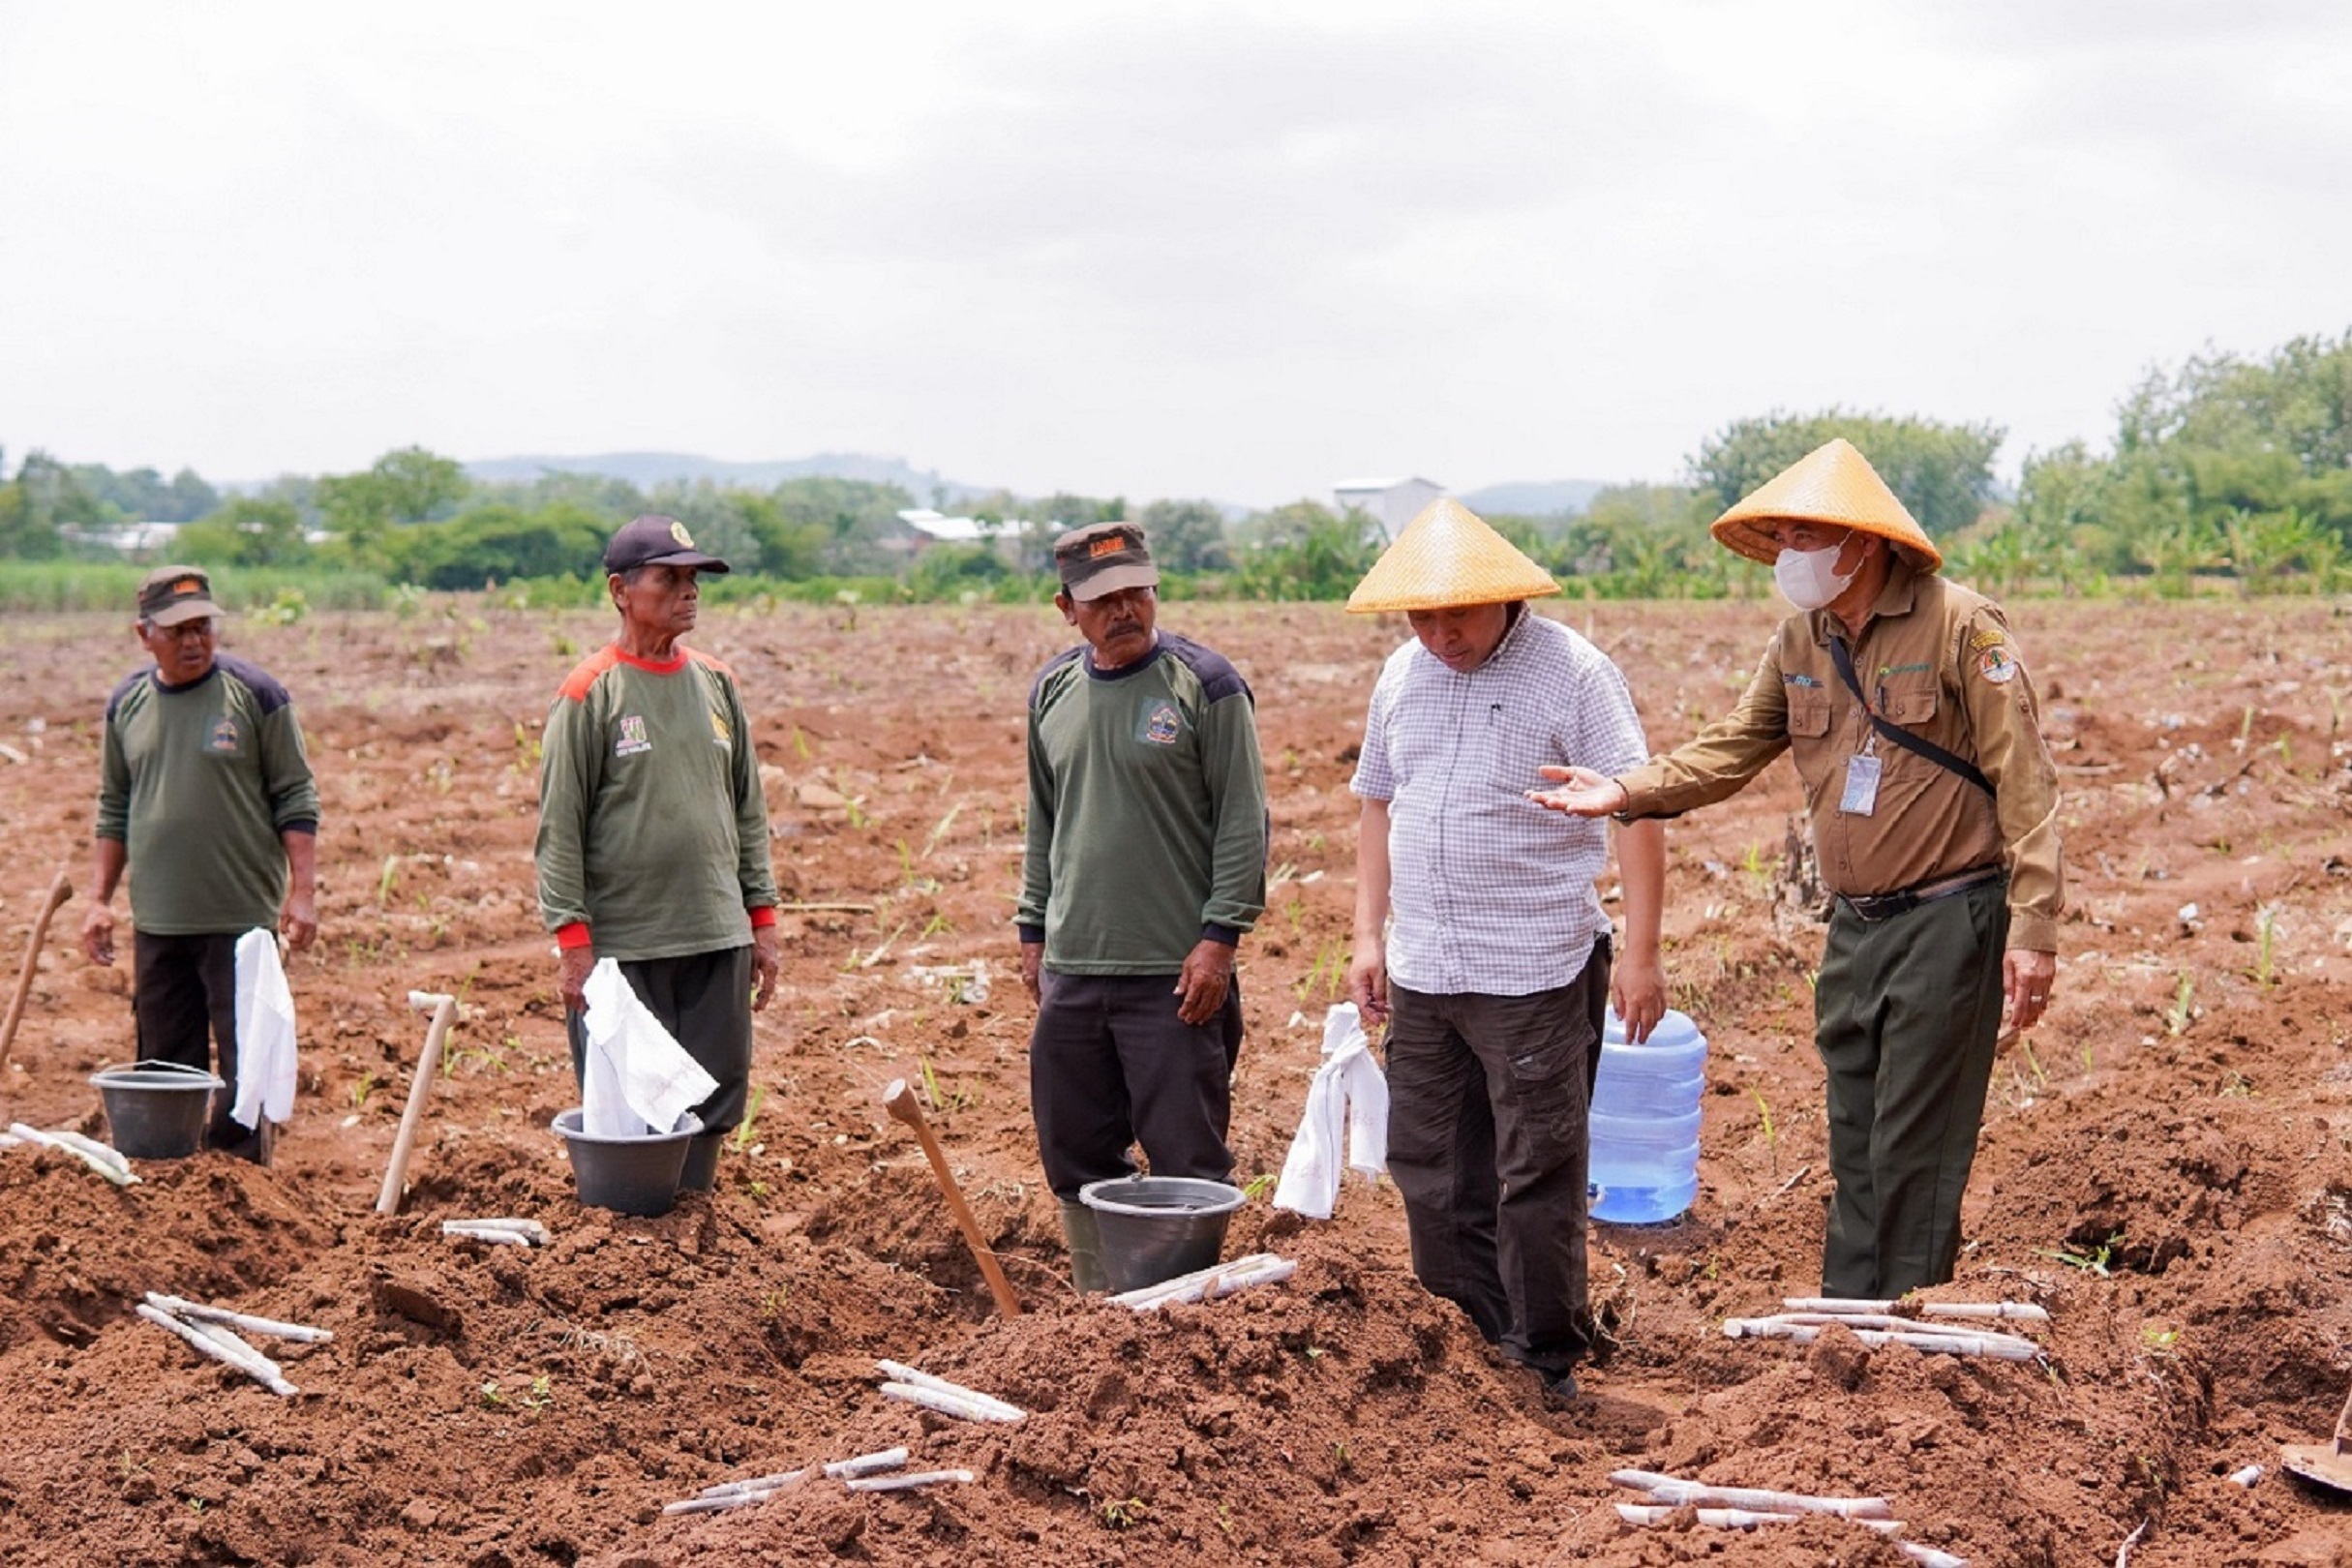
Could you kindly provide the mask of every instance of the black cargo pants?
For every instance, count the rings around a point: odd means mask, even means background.
[[[1129,1148],[1140,1144],[1153,1175],[1226,1181],[1234,1160],[1225,1141],[1230,1122],[1230,1083],[1243,1037],[1239,977],[1234,978],[1221,1010],[1199,1026],[1178,1018],[1177,975],[1134,976],[1072,975],[1044,970],[1031,1046],[1031,1100],[1046,1179],[1057,1198],[1075,1202],[1084,1184],[1127,1176],[1136,1169]]]
[[[238,1079],[234,950],[242,932],[158,935],[135,931],[133,949],[136,1056],[217,1072],[227,1087],[213,1094],[203,1146],[266,1165],[271,1162],[275,1131],[265,1114],[251,1131],[231,1116]]]
[[[703,1191],[714,1186],[717,1158],[726,1135],[740,1124],[746,1107],[753,1054],[752,1000],[753,948],[748,946],[664,958],[619,961],[618,968],[634,992],[694,1060],[717,1080],[717,1090],[694,1109],[705,1131],[691,1142],[680,1189]],[[566,1029],[576,1079],[584,1081],[587,1041],[584,1013],[567,1010]]]
[[[1487,1340],[1551,1378],[1568,1371],[1591,1349],[1587,1284],[1588,1120],[1607,1003],[1613,950],[1604,937],[1570,985],[1523,996],[1420,993],[1390,983],[1388,1167],[1405,1205],[1414,1272],[1431,1292],[1460,1304]]]

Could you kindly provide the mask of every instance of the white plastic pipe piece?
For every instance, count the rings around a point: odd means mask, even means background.
[[[154,1292],[147,1292],[145,1298],[149,1304],[189,1321],[217,1323],[238,1330],[299,1342],[328,1342],[334,1338],[330,1330],[252,1315]]]
[[[531,1237],[518,1230],[459,1221],[443,1221],[440,1233],[446,1238],[474,1240],[491,1246],[516,1246],[529,1248],[535,1245]]]
[[[848,1480],[895,1469],[905,1465],[910,1452],[902,1446],[823,1464],[823,1473],[828,1477]]]
[[[1857,1520],[1892,1518],[1892,1509],[1883,1497],[1842,1497],[1710,1485],[1635,1469],[1621,1469],[1609,1476],[1613,1484],[1645,1492],[1667,1504],[1710,1504],[1771,1512],[1811,1512]]]
[[[18,1122],[9,1124],[8,1131],[23,1142],[57,1151],[82,1163],[117,1186],[136,1185],[140,1180],[126,1167],[121,1168],[54,1136]]]
[[[994,1409],[996,1413],[991,1419],[1016,1421],[1024,1419],[1026,1412],[1005,1401],[922,1372],[899,1362],[886,1359],[876,1361],[877,1368],[889,1378],[900,1384],[928,1389]]]
[[[1025,1419],[1025,1412],[991,1402],[983,1402],[969,1394],[956,1394],[926,1386],[891,1381],[881,1384],[880,1391],[884,1397],[917,1404],[946,1414],[968,1420],[990,1423],[1014,1424]]]
[[[274,1365],[229,1335],[226,1342],[208,1334],[198,1327],[142,1302],[134,1309],[139,1316],[176,1335],[205,1356],[224,1363],[260,1382],[282,1397],[291,1397],[300,1392],[281,1375]],[[247,1352],[240,1356],[232,1343]]]
[[[804,1469],[769,1474],[739,1481],[715,1484],[705,1488],[696,1495],[700,1498],[723,1497],[757,1492],[762,1493],[777,1491],[799,1483],[810,1473]]]
[[[1875,1347],[1892,1342],[1923,1351],[2018,1361],[2035,1360],[2042,1354],[2041,1347],[2024,1340],[2000,1335],[1934,1332],[1896,1332],[1857,1327],[1852,1331],[1862,1343]],[[1727,1338],[1775,1338],[1807,1344],[1819,1338],[1820,1327],[1778,1323],[1763,1319],[1728,1319],[1724,1327]]]
[[[1275,1282],[1289,1279],[1295,1271],[1295,1263],[1270,1253],[1255,1253],[1106,1298],[1112,1302],[1137,1310],[1177,1302],[1199,1301],[1210,1288],[1221,1297],[1256,1283]]]
[[[759,1491],[746,1491],[729,1493],[701,1496],[665,1505],[662,1512],[665,1516],[688,1515],[721,1511],[763,1503],[786,1488],[779,1487]]]
[[[1915,1304],[1923,1315],[1930,1317],[2047,1322],[2050,1316],[2044,1308],[2031,1303],[1952,1303],[1923,1302]],[[1786,1311],[1844,1313],[1895,1313],[1901,1303],[1896,1300],[1869,1300],[1850,1298],[1784,1298],[1782,1305]]]
[[[1761,1317],[1727,1319],[1741,1324],[1744,1333],[1728,1337],[1768,1337],[1767,1328],[1775,1326],[1819,1327],[1844,1327],[1854,1330],[1873,1329],[1905,1334],[1933,1334],[1967,1337],[1972,1336],[2032,1343],[2021,1336],[1971,1328],[1962,1323],[1913,1319],[1895,1315],[1794,1312]]]
[[[973,1472],[963,1469],[948,1469],[892,1475],[883,1475],[850,1479],[845,1482],[847,1489],[854,1492],[885,1492],[906,1490],[943,1483],[971,1483],[975,1478]]]
[[[1150,1287],[1143,1300],[1129,1302],[1125,1297],[1115,1298],[1138,1311],[1221,1299],[1249,1287],[1282,1282],[1293,1276],[1297,1265],[1287,1260],[1263,1255],[1202,1272],[1201,1276]]]
[[[77,1152],[110,1165],[126,1176],[132,1175],[132,1170],[127,1158],[111,1146],[71,1131],[60,1129],[50,1132],[52,1138]]]
[[[545,1245],[550,1238],[550,1233],[544,1223],[535,1219],[507,1217],[489,1217],[479,1218],[464,1217],[444,1223],[454,1223],[476,1229],[494,1229],[510,1230],[528,1237],[536,1245]]]

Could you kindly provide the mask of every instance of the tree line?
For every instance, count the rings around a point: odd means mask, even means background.
[[[2352,532],[2352,330],[2337,338],[2301,337],[2258,358],[2213,353],[2151,372],[2120,401],[2113,442],[2099,451],[2079,440],[2026,456],[2015,495],[2000,494],[1992,467],[2005,429],[1839,409],[1742,418],[1704,438],[1678,484],[1612,486],[1574,515],[1489,519],[1576,591],[1599,597],[1715,597],[1762,591],[1763,573],[1712,544],[1705,526],[1720,511],[1832,435],[1855,442],[1945,553],[1952,574],[1990,591],[2183,595],[2218,582],[2244,592],[2334,591],[2343,581]],[[1039,598],[1051,590],[1050,540],[1062,529],[1130,516],[1146,527],[1161,563],[1191,593],[1269,599],[1342,598],[1374,560],[1383,542],[1370,519],[1305,498],[1230,523],[1212,501],[995,493],[964,508],[995,536],[984,543],[916,543],[899,515],[918,501],[896,484],[803,476],[762,490],[678,480],[645,488],[602,476],[552,472],[528,482],[476,482],[457,461],[414,446],[389,452],[359,473],[286,477],[251,494],[224,494],[196,474],[66,464],[36,450],[0,486],[0,555],[21,559],[107,558],[101,530],[130,521],[180,522],[172,556],[213,565],[370,573],[387,583],[440,590],[594,576],[603,541],[621,521],[650,510],[684,520],[700,544],[739,565],[731,593],[760,585],[880,599]]]

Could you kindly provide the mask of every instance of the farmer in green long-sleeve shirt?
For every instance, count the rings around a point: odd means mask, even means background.
[[[79,932],[86,956],[108,966],[115,957],[113,894],[128,866],[134,927],[134,1003],[138,1057],[202,1069],[214,1058],[230,1090],[217,1094],[204,1137],[208,1146],[265,1164],[271,1162],[272,1124],[263,1116],[250,1131],[231,1116],[238,1074],[234,948],[241,934],[274,925],[293,951],[308,948],[317,932],[314,866],[319,798],[288,690],[254,663],[217,652],[221,620],[207,573],[196,566],[166,565],[147,575],[138,593],[135,634],[155,663],[120,683],[105,711],[100,797],[93,835],[92,899]]]
[[[1156,627],[1157,572],[1140,527],[1120,521],[1072,531],[1057,540],[1058,609],[1086,641],[1050,661],[1035,680],[1028,707],[1028,807],[1023,885],[1016,913],[1024,984],[1040,1007],[1031,1045],[1031,1096],[1047,1181],[1060,1202],[1077,1289],[1104,1288],[1093,1214],[1078,1199],[1083,1185],[1132,1173],[1130,1146],[1139,1143],[1154,1175],[1224,1180],[1229,1174],[1230,1080],[1243,1037],[1234,950],[1263,909],[1268,818],[1251,692],[1232,664],[1210,648]]]
[[[640,999],[719,1085],[696,1110],[705,1130],[690,1146],[681,1187],[710,1189],[723,1137],[742,1120],[752,1059],[752,1011],[769,1001],[777,979],[776,890],[769,857],[768,824],[747,720],[732,672],[717,660],[679,645],[699,616],[698,573],[729,571],[724,559],[698,551],[681,522],[646,515],[620,528],[604,554],[608,590],[621,620],[616,640],[574,669],[551,709],[545,736],[536,858],[541,914],[559,946],[559,980],[576,1071],[585,1068],[585,983],[599,957],[613,957]]]

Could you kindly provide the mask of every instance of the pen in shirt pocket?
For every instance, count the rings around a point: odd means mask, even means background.
[[[1491,726],[1498,724],[1502,715],[1503,706],[1499,701],[1489,704],[1489,721]]]

